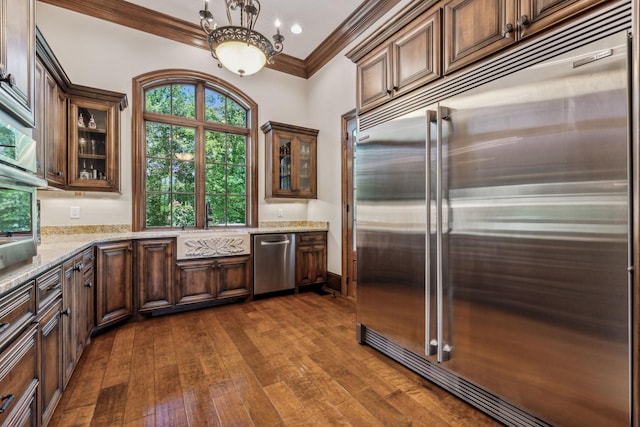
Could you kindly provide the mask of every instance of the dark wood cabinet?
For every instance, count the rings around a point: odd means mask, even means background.
[[[217,282],[217,296],[219,299],[228,298],[245,297],[250,296],[251,292],[252,276],[252,259],[250,255],[240,256],[220,258],[217,262],[217,267],[219,276]]]
[[[63,279],[62,291],[63,297],[62,319],[63,339],[62,351],[63,357],[63,384],[66,386],[90,338],[93,327],[93,249],[88,249],[82,253],[68,260],[62,265]]]
[[[35,115],[35,127],[33,136],[37,143],[37,159],[38,175],[46,179],[51,186],[67,190],[116,192],[120,190],[119,114],[127,105],[127,98],[125,94],[77,85],[70,82],[66,74],[40,32],[36,30]]]
[[[119,116],[116,102],[96,100],[91,100],[74,96],[69,98],[68,128],[69,132],[68,157],[68,179],[67,184],[70,189],[80,189],[88,191],[120,191],[119,152]]]
[[[47,426],[62,395],[63,388],[62,375],[62,356],[63,334],[61,318],[62,306],[61,292],[58,292],[58,296],[39,317],[38,328],[40,347],[39,385],[40,411],[40,425]]]
[[[176,263],[176,305],[180,306],[198,303],[213,302],[224,299],[249,297],[251,293],[251,255],[191,260],[181,260]]]
[[[61,91],[56,82],[39,57],[36,58],[35,100],[35,127],[33,133],[33,137],[37,144],[36,153],[36,174],[40,177],[47,180],[52,186],[64,186],[66,182],[66,151],[67,144],[66,119],[67,104],[65,94]]]
[[[0,0],[0,104],[4,107],[3,109],[11,114],[25,125],[30,127],[34,126],[35,44],[35,0]]]
[[[450,73],[502,49],[526,37],[530,36],[577,14],[603,1],[599,0],[455,0],[444,3],[444,74]]]
[[[306,233],[296,233],[296,260],[295,258],[296,271],[295,275],[296,279],[296,287],[324,283],[327,281],[327,232],[306,232]]]
[[[175,286],[176,306],[213,301],[216,296],[216,280],[215,261],[212,259],[201,259],[197,260],[184,260],[176,262],[176,282]]]
[[[317,138],[318,130],[274,122],[267,122],[261,128],[265,134],[265,156],[266,160],[265,193],[265,198],[286,198],[315,199],[317,195],[317,180],[316,176],[317,158]]]
[[[135,282],[137,287],[138,297],[138,310],[142,313],[158,309],[171,307],[175,304],[174,297],[174,275],[175,253],[175,239],[146,239],[136,241],[136,278]]]
[[[38,341],[37,337],[38,327],[34,322],[5,350],[0,355],[0,389],[2,393],[1,402],[4,409],[0,414],[0,426],[38,426],[37,391],[39,382],[38,377]]]
[[[95,315],[95,326],[97,330],[130,319],[133,315],[132,254],[133,250],[131,241],[123,241],[123,242],[103,243],[96,246]]]
[[[432,12],[425,13],[413,21],[359,61],[357,69],[357,105],[360,112],[364,112],[440,77],[441,73],[441,53],[440,49],[441,25],[441,16],[440,9]]]

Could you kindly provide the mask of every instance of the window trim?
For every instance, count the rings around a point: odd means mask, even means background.
[[[132,104],[132,231],[167,230],[172,227],[152,228],[147,228],[145,221],[145,203],[146,149],[144,116],[145,100],[144,93],[147,88],[164,84],[202,84],[206,87],[213,89],[230,98],[247,110],[247,187],[246,226],[228,226],[232,228],[245,227],[252,228],[257,227],[258,223],[258,105],[242,91],[217,77],[197,71],[181,69],[167,69],[154,71],[133,77]],[[196,198],[196,228],[203,228],[204,220],[198,213],[204,212],[204,200]],[[215,125],[223,127],[226,125]]]

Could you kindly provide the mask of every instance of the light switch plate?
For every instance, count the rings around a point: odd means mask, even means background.
[[[72,219],[79,219],[80,217],[80,207],[78,206],[70,206],[70,213],[69,217]]]

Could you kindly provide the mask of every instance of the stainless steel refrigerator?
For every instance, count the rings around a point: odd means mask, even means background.
[[[359,340],[375,347],[508,425],[621,426],[630,424],[630,295],[631,235],[628,38],[625,32],[587,45],[360,132],[355,163],[358,269],[357,324]]]

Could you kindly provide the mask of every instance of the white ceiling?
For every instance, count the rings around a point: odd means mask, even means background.
[[[278,18],[281,23],[281,33],[285,37],[283,53],[304,60],[325,39],[361,4],[363,0],[261,0],[262,10],[256,25],[255,29],[270,39],[275,32],[275,22]],[[131,3],[151,9],[161,13],[199,25],[199,11],[204,8],[204,0],[126,0]],[[226,0],[209,0],[209,6],[219,26],[228,25],[225,8]],[[298,23],[302,28],[302,33],[298,35],[290,33],[291,25]],[[236,26],[240,18],[237,12],[232,17]]]

